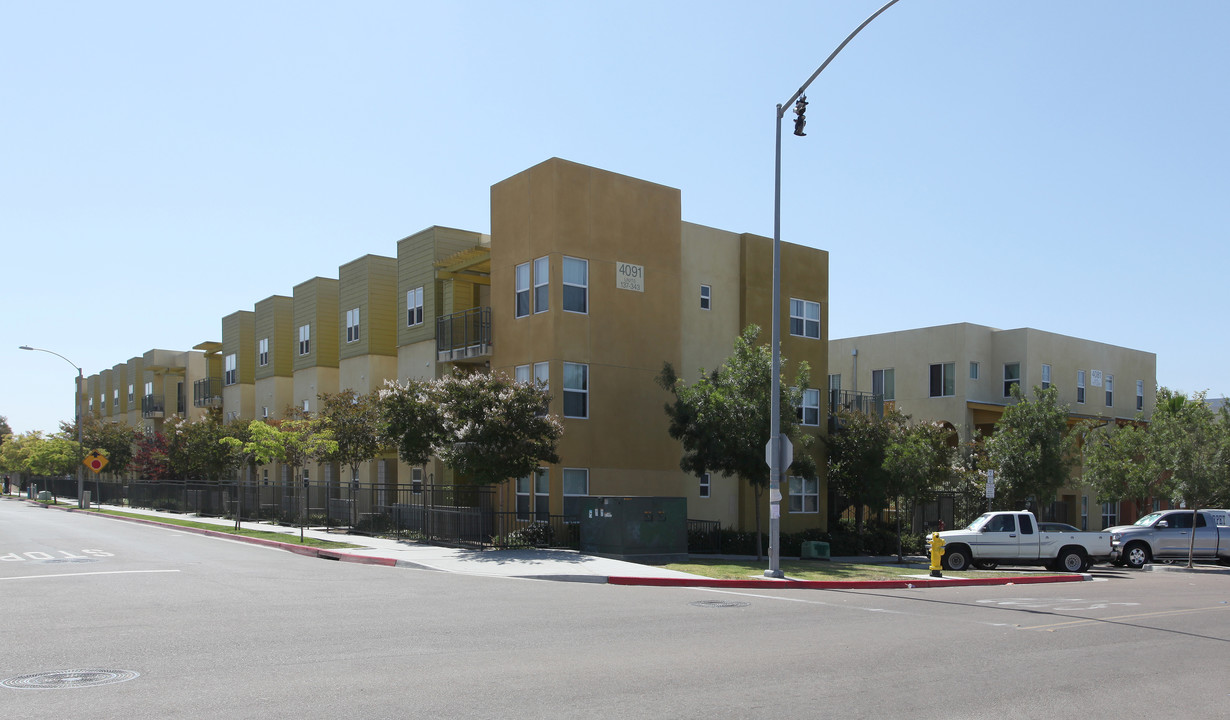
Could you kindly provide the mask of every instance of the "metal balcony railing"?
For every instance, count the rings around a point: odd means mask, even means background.
[[[492,353],[491,307],[478,307],[438,318],[436,322],[437,356],[439,362],[458,362],[482,360],[490,357]]]
[[[218,377],[210,377],[205,379],[196,380],[193,385],[193,401],[194,407],[222,407],[222,380]]]
[[[164,417],[165,411],[164,396],[160,394],[152,394],[143,396],[142,401],[142,418],[159,418]]]
[[[842,390],[829,390],[830,407],[829,422],[830,430],[834,430],[839,426],[837,415],[839,409],[849,412],[858,412],[878,417],[883,417],[885,400],[882,395],[865,392]]]

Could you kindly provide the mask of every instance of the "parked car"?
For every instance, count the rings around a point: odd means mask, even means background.
[[[972,566],[982,569],[992,569],[998,564],[1029,565],[1042,565],[1055,570],[1082,572],[1095,562],[1107,560],[1111,552],[1110,533],[1082,532],[1063,524],[1046,523],[1060,528],[1044,530],[1031,512],[989,512],[982,515],[964,529],[938,533],[944,543],[941,565],[946,569],[955,571],[964,570]]]
[[[1131,525],[1111,527],[1106,530],[1111,534],[1112,549],[1110,559],[1113,565],[1138,568],[1153,560],[1186,559],[1191,552],[1193,559],[1230,561],[1230,511],[1219,509],[1202,510],[1198,512],[1182,509],[1153,512],[1141,518]],[[1193,540],[1193,514],[1196,526]]]

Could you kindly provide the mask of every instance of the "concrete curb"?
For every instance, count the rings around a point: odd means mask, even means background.
[[[983,586],[1077,582],[1092,580],[1092,576],[1088,574],[1073,575],[1031,576],[988,578],[907,578],[898,580],[858,581],[809,581],[782,579],[716,579],[608,577],[608,584],[668,587],[695,587],[757,589],[912,589],[940,587]]]

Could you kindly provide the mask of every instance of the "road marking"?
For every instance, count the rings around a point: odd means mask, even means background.
[[[1021,626],[1021,630],[1034,630],[1047,629],[1105,622],[1152,617],[1169,616],[1202,612],[1210,610],[1224,610],[1230,608],[1227,604],[1202,608],[1197,608],[1116,616],[1101,618],[1093,618],[1035,626]]]
[[[795,597],[777,596],[722,589],[697,587],[696,589],[701,591],[781,601],[815,605],[867,612],[903,615],[917,615],[915,613],[878,608],[854,606]]]
[[[0,581],[7,580],[38,579],[46,578],[69,577],[100,575],[129,574],[168,573],[177,573],[182,571],[176,569],[169,569],[165,570],[145,570],[123,571],[100,571],[94,572],[72,573],[49,574],[28,576],[0,577]]]

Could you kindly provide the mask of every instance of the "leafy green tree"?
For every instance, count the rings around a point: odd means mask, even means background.
[[[1230,417],[1224,409],[1216,414],[1205,402],[1205,392],[1195,393],[1189,398],[1163,387],[1158,389],[1157,402],[1150,427],[1152,453],[1163,470],[1169,472],[1174,494],[1193,509],[1230,504]]]
[[[901,558],[901,507],[911,508],[933,497],[935,492],[952,480],[956,448],[950,441],[954,434],[952,430],[934,422],[910,424],[908,417],[894,411],[888,423],[891,431],[884,459],[884,469],[887,475],[886,489],[890,497],[895,498],[899,509],[897,514],[898,558]]]
[[[1171,498],[1174,494],[1169,482],[1171,474],[1164,471],[1151,447],[1156,435],[1147,424],[1136,423],[1119,426],[1113,423],[1081,426],[1082,444],[1083,478],[1096,490],[1098,503],[1117,502],[1124,499],[1133,501],[1139,515],[1152,498]]]
[[[758,345],[760,327],[750,324],[735,341],[733,351],[720,368],[708,373],[702,368],[699,379],[688,385],[667,362],[656,382],[674,396],[665,406],[670,436],[683,444],[680,468],[693,476],[715,471],[739,478],[750,486],[754,493],[758,560],[762,557],[761,498],[770,481],[770,470],[765,460],[765,447],[770,439],[771,411],[772,351],[768,344]],[[794,450],[794,461],[790,469],[794,476],[816,477],[816,464],[812,456],[813,436],[801,431],[796,408],[801,405],[803,391],[809,388],[809,365],[804,362],[799,365],[793,385],[781,380],[779,431],[791,440]]]
[[[353,477],[357,475],[361,464],[374,458],[385,448],[382,440],[380,407],[376,393],[361,395],[350,389],[338,393],[321,395],[320,419],[322,427],[329,430],[336,445],[336,451],[326,454],[323,458],[328,462],[335,462],[351,468]]]
[[[999,471],[997,478],[997,498],[1002,495],[1016,508],[1032,499],[1039,508],[1052,501],[1060,488],[1067,483],[1077,456],[1074,451],[1077,434],[1067,432],[1068,408],[1059,402],[1057,387],[1045,389],[1035,386],[1032,398],[1022,396],[1018,385],[1013,385],[1011,393],[1015,402],[1007,407],[996,424],[994,433],[985,441],[991,462]]]
[[[549,393],[533,384],[516,382],[503,373],[453,373],[436,382],[440,399],[441,439],[435,453],[458,474],[468,477],[481,484],[493,484],[530,474],[543,463],[559,463],[557,447],[564,428],[558,418],[548,413]]]
[[[31,474],[29,459],[35,445],[43,441],[40,431],[32,431],[18,435],[8,435],[6,441],[0,447],[0,471],[8,473]]]
[[[2,446],[13,433],[11,428],[5,416],[0,416],[0,446]]]
[[[166,423],[167,459],[172,475],[188,480],[217,483],[229,477],[234,470],[242,464],[243,456],[232,451],[231,447],[220,442],[225,437],[235,437],[242,443],[250,423],[246,420],[223,423],[220,410],[214,409],[203,417],[193,421],[174,418]]]
[[[42,438],[32,444],[27,462],[31,472],[36,475],[55,476],[71,475],[75,472],[81,456],[79,446],[75,440],[61,433]]]
[[[106,472],[116,475],[121,475],[127,471],[135,454],[138,431],[123,423],[103,421],[87,413],[84,417],[82,432],[83,445],[89,450],[100,449],[108,461]],[[61,422],[61,432],[72,437],[76,437],[76,423]]]
[[[416,466],[425,465],[443,441],[443,419],[441,411],[442,399],[439,386],[434,381],[422,379],[410,379],[404,382],[388,381],[378,392],[379,435],[396,447],[400,458],[409,465]]]
[[[840,506],[852,505],[855,511],[856,534],[862,539],[865,525],[864,509],[868,508],[874,512],[882,510],[887,506],[890,495],[891,478],[885,464],[894,429],[888,419],[863,412],[839,407],[835,409],[836,427],[828,436],[828,483],[841,499]]]

